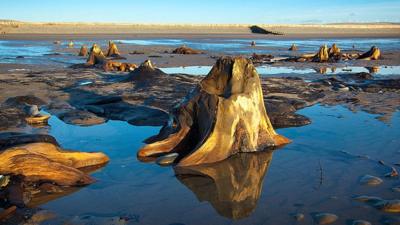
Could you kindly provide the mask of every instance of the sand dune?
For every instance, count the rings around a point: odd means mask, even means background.
[[[0,20],[0,33],[4,35],[11,34],[251,34],[249,27],[255,24],[145,24],[123,23],[82,23],[78,22],[74,23],[70,22],[24,22],[9,20]],[[286,35],[312,35],[321,36],[325,35],[348,36],[387,36],[396,37],[400,36],[400,24],[382,23],[373,23],[371,24],[258,24],[258,26],[271,31],[282,33]]]

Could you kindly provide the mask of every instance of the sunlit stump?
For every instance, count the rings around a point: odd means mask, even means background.
[[[277,134],[272,126],[265,109],[262,90],[259,77],[254,66],[250,60],[241,57],[235,58],[225,57],[218,60],[209,73],[175,110],[172,114],[173,121],[161,130],[170,133],[166,139],[145,146],[137,152],[139,158],[161,155],[172,152],[178,153],[178,166],[189,166],[217,162],[225,159],[239,152],[255,152],[267,148],[280,146],[291,142],[286,138]]]
[[[106,58],[103,53],[101,49],[97,44],[93,44],[92,48],[90,49],[89,54],[86,65],[92,66],[98,64],[102,65],[106,60]]]
[[[118,49],[116,44],[114,42],[110,41],[109,42],[108,50],[106,56],[109,57],[120,57],[120,53]]]
[[[240,219],[248,217],[255,209],[263,187],[263,181],[270,164],[272,157],[272,151],[245,154],[243,153],[237,154],[223,161],[211,164],[188,167],[175,167],[175,173],[179,181],[189,188],[197,197],[200,202],[208,201],[220,215],[232,219]]]
[[[51,143],[44,143],[39,142],[16,146],[0,151],[0,174],[18,176],[23,176],[26,182],[49,182],[64,186],[76,186],[89,184],[94,182],[94,179],[92,178],[80,169],[99,166],[106,164],[110,159],[102,153],[93,153],[70,151],[64,151],[57,146]]]
[[[328,49],[326,45],[322,46],[321,46],[317,54],[316,53],[312,59],[313,62],[327,62],[329,60],[329,56]]]
[[[335,56],[340,54],[341,52],[340,48],[335,44],[334,43],[330,49],[329,47],[328,53],[330,57]]]
[[[360,55],[357,59],[364,60],[379,60],[381,57],[381,53],[380,49],[375,46],[372,46],[370,50]]]
[[[88,50],[86,45],[82,45],[79,52],[78,56],[87,56],[88,52]]]

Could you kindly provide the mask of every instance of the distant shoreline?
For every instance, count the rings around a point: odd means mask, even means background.
[[[204,36],[243,37],[244,38],[269,38],[274,39],[297,38],[326,38],[377,37],[400,38],[400,24],[396,23],[380,23],[318,24],[259,24],[257,25],[270,31],[285,34],[281,36],[252,34],[249,28],[252,24],[144,24],[122,23],[93,23],[27,22],[0,20],[0,39],[8,39],[12,38],[23,39],[32,39],[51,38],[48,36],[78,38],[85,36],[122,36],[155,37],[164,36],[169,37],[186,36],[190,38],[194,38]],[[27,33],[30,36],[26,37]]]

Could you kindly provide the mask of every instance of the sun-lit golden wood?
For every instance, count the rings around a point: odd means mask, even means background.
[[[203,79],[195,90],[187,96],[186,100],[175,110],[173,115],[176,126],[175,132],[169,135],[167,139],[147,145],[138,152],[138,157],[145,157],[172,152],[178,152],[181,156],[178,166],[186,166],[217,162],[225,159],[239,152],[253,152],[270,147],[274,147],[290,143],[288,139],[277,134],[273,128],[266,112],[259,76],[250,60],[240,57],[235,58],[225,57],[218,60],[207,76]]]
[[[90,49],[89,54],[86,65],[90,65],[92,66],[98,64],[102,64],[105,62],[106,58],[103,53],[101,49],[97,44],[93,44],[92,48]]]
[[[0,153],[0,174],[22,175],[26,181],[33,182],[44,181],[53,182],[59,185],[73,186],[74,185],[82,185],[92,183],[94,180],[89,176],[80,170],[82,168],[103,165],[109,161],[108,157],[102,153],[93,153],[69,151],[65,151],[50,143],[32,143],[30,144],[22,145],[6,149]]]
[[[120,54],[116,44],[114,42],[110,41],[109,42],[108,50],[106,56],[109,57],[116,57],[120,56]]]
[[[324,45],[320,47],[320,49],[317,54],[314,55],[312,59],[313,62],[327,62],[329,59],[328,47],[325,45]]]
[[[48,121],[50,117],[50,115],[41,115],[39,116],[34,116],[25,118],[26,122],[29,124],[46,124]]]
[[[375,46],[372,46],[370,50],[359,56],[357,59],[364,60],[379,60],[381,56],[381,52],[380,49]]]
[[[108,72],[113,71],[128,72],[133,71],[136,67],[137,69],[137,65],[132,63],[125,63],[114,61],[109,60],[105,62],[104,61],[103,67],[104,71]]]

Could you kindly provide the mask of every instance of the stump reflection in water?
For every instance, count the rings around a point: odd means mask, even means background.
[[[240,219],[248,217],[255,209],[262,190],[264,177],[270,164],[272,157],[272,151],[265,151],[253,153],[240,153],[220,162],[204,165],[185,167],[176,167],[175,172],[179,181],[189,188],[197,197],[199,201],[208,201],[220,215],[232,219]]]

